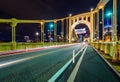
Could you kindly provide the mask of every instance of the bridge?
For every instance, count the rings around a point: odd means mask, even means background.
[[[118,40],[117,33],[117,0],[113,0],[113,10],[111,30],[111,35],[107,35],[106,36],[104,26],[105,28],[104,21],[104,9],[106,4],[109,3],[109,0],[100,0],[95,9],[91,9],[91,11],[89,12],[84,13],[75,15],[69,14],[69,16],[64,18],[49,20],[25,20],[13,18],[11,19],[0,19],[0,23],[10,24],[10,25],[12,29],[12,41],[8,43],[1,43],[0,46],[0,81],[3,82],[18,82],[16,81],[25,82],[78,82],[88,82],[92,81],[99,82],[103,81],[104,82],[119,82],[120,78],[120,75],[111,64],[101,55],[104,54],[110,57],[112,62],[119,64],[120,60],[120,41]],[[41,32],[40,42],[33,43],[31,42],[27,43],[27,42],[22,43],[16,42],[16,26],[19,24],[24,24],[22,23],[35,24],[40,24],[40,34]],[[45,23],[48,23],[51,22],[55,24],[51,27],[54,27],[54,41],[47,42],[46,43],[44,38],[45,28]],[[58,22],[61,22],[61,42],[58,42],[57,33],[57,28]],[[89,32],[89,33],[88,37],[82,36],[82,43],[81,40],[81,32],[85,31],[85,33]],[[88,30],[84,28],[80,29],[81,28],[77,28],[77,26],[82,24],[86,25]],[[102,27],[102,37],[101,35],[99,31],[100,31],[100,23]],[[102,19],[101,20],[100,15],[102,15]],[[102,11],[102,14],[100,14],[100,11]]]

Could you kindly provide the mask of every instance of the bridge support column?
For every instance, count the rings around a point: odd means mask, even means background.
[[[57,42],[57,21],[54,21],[54,42]]]
[[[95,25],[95,13],[93,13],[93,42],[96,37],[95,36],[96,29],[95,28],[96,23]]]
[[[113,29],[114,34],[113,32],[114,36],[113,37],[114,41],[118,42],[116,41],[118,41],[117,34],[117,0],[113,0],[113,25],[114,31]]]
[[[72,25],[71,20],[71,13],[69,16],[69,43],[73,42],[72,41],[72,30],[71,23]]]
[[[99,8],[97,11],[97,41],[99,41]]]
[[[62,40],[64,43],[64,20],[60,21],[62,22]]]
[[[69,31],[69,24],[68,26],[69,19],[66,19],[66,42],[68,42],[69,35],[68,37],[69,33],[68,35]]]
[[[12,29],[12,50],[15,50],[16,48],[16,32],[17,20],[14,18],[12,18],[11,21],[12,21],[11,25]]]
[[[113,39],[114,42],[113,49],[114,47],[113,52],[113,59],[112,57],[114,63],[115,62],[118,60],[118,54],[117,50],[118,52],[117,44],[118,46],[117,41],[118,41],[117,36],[117,0],[113,0],[113,29],[114,27],[113,34],[114,34]]]
[[[93,41],[93,35],[94,37],[93,32],[94,32],[93,29],[93,20],[94,22],[93,16],[93,12],[91,10],[91,18],[90,19],[91,27],[90,31],[91,29],[90,39],[92,43]]]
[[[44,22],[41,22],[41,42],[44,43]]]
[[[104,42],[104,6],[102,9],[102,39]]]

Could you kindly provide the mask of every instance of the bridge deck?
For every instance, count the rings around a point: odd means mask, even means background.
[[[82,46],[81,44],[79,45],[77,45],[65,47],[55,48],[51,48],[44,50],[32,52],[27,53],[23,53],[19,55],[14,55],[0,58],[0,82],[14,82],[18,81],[23,82],[31,82],[29,81],[36,82],[45,82],[49,80],[58,70],[62,68],[62,66],[66,64],[72,57],[72,50],[74,50],[78,51]],[[75,77],[76,78],[71,78],[75,81],[73,82],[119,82],[120,78],[117,75],[107,64],[98,54],[92,47],[89,46],[83,50],[75,59],[75,63],[70,63],[70,64],[64,72],[57,78],[56,82],[67,82],[67,81],[72,73],[72,71],[75,75]],[[80,61],[81,61],[81,63],[77,63]],[[82,53],[85,52],[84,54]],[[75,69],[76,66],[77,68]],[[76,71],[76,75],[75,72],[75,71]],[[70,82],[72,82],[71,80]],[[82,57],[84,58],[81,58]],[[79,64],[81,65],[78,65]]]

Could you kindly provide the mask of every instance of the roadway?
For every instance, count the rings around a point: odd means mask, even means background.
[[[22,53],[18,54],[19,53],[15,54],[6,56],[1,56],[0,59],[0,82],[46,82],[61,68],[66,62],[72,58],[72,53],[74,49],[76,52],[83,46],[80,44],[76,44],[74,45],[64,46],[52,48],[47,48],[43,50],[41,50],[29,52]]]
[[[120,78],[115,72],[94,49],[90,46],[85,45],[84,48],[82,44],[75,44],[73,45],[61,46],[57,47],[53,47],[45,48],[44,50],[32,51],[32,52],[30,51],[18,54],[17,52],[17,54],[2,56],[0,58],[0,82],[48,82],[54,82],[54,81],[49,80],[53,77],[54,80],[56,78],[55,82],[120,82]],[[75,53],[79,55],[75,55],[75,63],[70,62],[67,68],[66,68],[61,72],[61,71],[61,69],[72,59],[73,53],[72,55],[74,49],[75,51]],[[55,74],[59,74],[58,77],[59,78],[54,77]],[[81,53],[78,53],[79,51]]]

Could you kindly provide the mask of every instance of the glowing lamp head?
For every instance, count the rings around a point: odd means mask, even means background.
[[[69,15],[70,16],[72,16],[71,12]]]
[[[107,17],[109,17],[113,14],[110,12],[109,12],[107,13]]]
[[[37,37],[39,34],[38,32],[35,33]]]
[[[93,8],[89,9],[92,11],[93,11]]]
[[[50,28],[54,28],[54,24],[52,23],[49,24]]]

